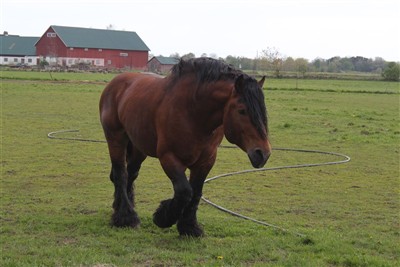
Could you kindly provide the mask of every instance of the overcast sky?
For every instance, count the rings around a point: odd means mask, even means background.
[[[363,56],[369,58],[382,57],[386,60],[400,61],[400,1],[396,0],[234,0],[146,0],[67,0],[24,0],[0,0],[1,15],[0,20],[0,31],[23,36],[41,36],[50,25],[82,27],[104,29],[111,23],[116,30],[136,31],[150,49],[152,54],[168,56],[173,53],[185,54],[192,52],[197,56],[215,54],[219,57],[230,55],[254,58],[268,48],[276,48],[281,54],[297,58],[302,57],[312,60],[318,57],[326,59],[336,56]]]

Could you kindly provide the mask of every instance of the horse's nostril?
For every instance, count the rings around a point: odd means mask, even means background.
[[[259,157],[260,159],[264,159],[264,154],[261,149],[255,149],[255,152],[258,158]]]
[[[259,158],[266,162],[266,160],[267,162],[271,154],[269,151],[263,152],[264,151],[260,149],[256,149],[255,152]]]
[[[249,152],[249,157],[253,166],[253,167],[260,168],[264,166],[268,159],[270,155],[270,152],[265,151],[265,152],[261,149],[259,148],[255,148],[250,154]]]

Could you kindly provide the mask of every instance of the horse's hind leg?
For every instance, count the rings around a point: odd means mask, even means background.
[[[134,193],[134,182],[138,176],[140,168],[142,163],[146,158],[146,156],[135,148],[129,140],[129,142],[127,146],[127,152],[126,156],[127,168],[128,177],[127,184],[127,192],[128,198],[131,202],[133,207],[135,206]]]
[[[123,131],[118,131],[106,136],[108,144],[112,167],[110,178],[114,184],[115,189],[113,206],[114,212],[112,216],[111,225],[118,227],[136,227],[141,223],[134,209],[134,206],[132,200],[128,194],[128,185],[133,183],[133,179],[130,184],[128,177],[128,174],[126,166],[126,154],[128,142],[128,138]],[[108,137],[112,136],[112,138]]]

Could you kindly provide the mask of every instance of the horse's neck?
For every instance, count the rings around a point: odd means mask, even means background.
[[[206,84],[199,89],[194,100],[195,101],[194,105],[195,107],[196,117],[201,117],[203,121],[204,125],[207,125],[207,131],[212,131],[222,125],[223,121],[223,117],[225,106],[232,94],[233,84],[227,81],[216,81],[218,82]]]

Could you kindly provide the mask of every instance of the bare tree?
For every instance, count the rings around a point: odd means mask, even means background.
[[[274,47],[272,48],[268,47],[266,50],[262,50],[262,58],[264,58],[267,62],[270,68],[270,69],[274,71],[277,78],[281,77],[280,71],[281,72],[284,60],[284,56],[275,48]]]

